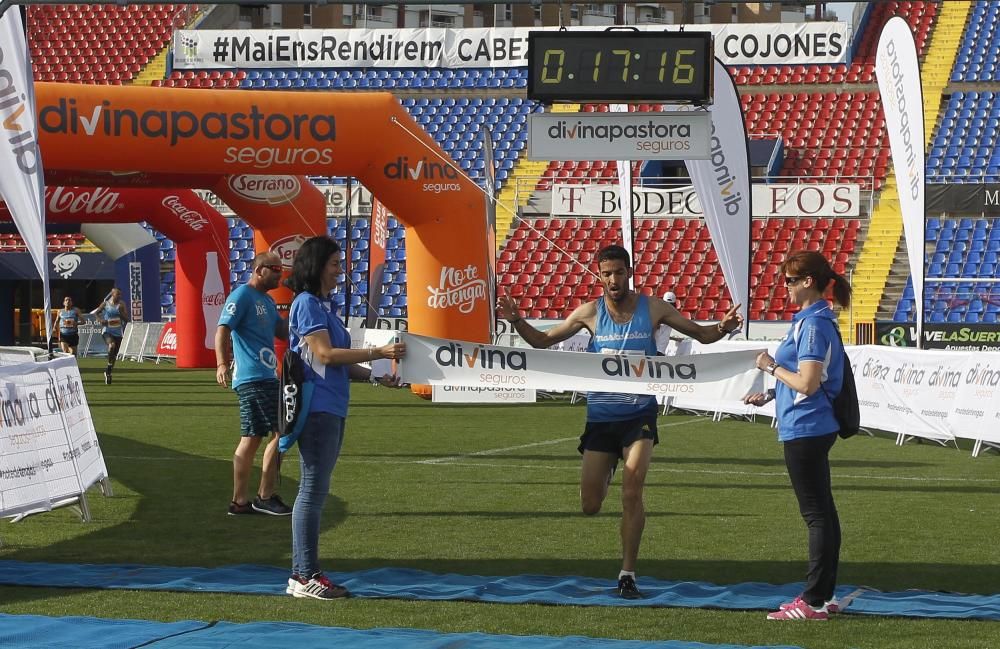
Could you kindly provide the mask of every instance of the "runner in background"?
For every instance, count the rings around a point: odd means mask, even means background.
[[[79,308],[74,306],[71,296],[65,296],[63,302],[63,309],[58,313],[59,325],[59,337],[61,350],[65,353],[75,355],[79,344],[79,324],[84,321],[85,317]]]
[[[121,290],[115,286],[110,292],[109,297],[89,314],[98,316],[99,321],[103,326],[102,334],[107,346],[107,365],[104,375],[106,385],[112,383],[112,375],[118,352],[123,336],[124,328],[128,321],[128,311],[121,297]]]

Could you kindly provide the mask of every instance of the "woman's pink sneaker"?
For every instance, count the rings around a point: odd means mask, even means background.
[[[835,597],[825,603],[826,612],[830,615],[840,614],[841,610],[839,600]],[[801,601],[801,597],[797,597],[795,600],[781,604],[779,607],[779,611],[783,611],[796,605]]]
[[[829,619],[826,606],[819,609],[813,608],[800,598],[795,598],[797,599],[787,605],[783,605],[779,611],[768,614],[767,619],[772,620],[802,620],[825,621]]]

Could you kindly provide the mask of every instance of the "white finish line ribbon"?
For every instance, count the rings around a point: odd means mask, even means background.
[[[402,382],[415,384],[567,391],[596,391],[656,395],[683,395],[699,399],[741,399],[762,376],[755,366],[755,358],[762,350],[746,350],[683,356],[614,355],[507,347],[427,337],[403,332],[400,337],[407,347],[405,358],[399,365]]]

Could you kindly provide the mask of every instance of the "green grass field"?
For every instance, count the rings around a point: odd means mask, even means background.
[[[324,515],[321,554],[325,569],[346,571],[391,566],[480,575],[546,574],[615,577],[620,566],[618,479],[600,516],[579,514],[576,440],[584,420],[584,407],[559,401],[531,406],[438,406],[401,391],[355,385],[345,445]],[[65,509],[16,523],[0,522],[0,560],[208,566],[242,563],[290,565],[289,518],[225,516],[231,490],[231,455],[239,434],[235,394],[216,385],[212,372],[122,362],[112,386],[103,385],[100,361],[81,361],[87,393],[115,491],[114,497],[90,496],[93,521],[86,525]],[[831,648],[840,647],[1000,649],[1000,623],[840,616],[824,624],[767,622],[763,612],[510,605],[372,600],[321,602],[281,597],[80,590],[0,587],[1,611],[14,614],[73,615],[161,620],[292,621],[359,628],[398,627],[513,634],[584,635],[597,637]],[[766,425],[679,414],[661,418],[660,440],[646,489],[647,523],[639,565],[639,577],[720,583],[802,581],[805,569],[805,535],[773,431]],[[992,453],[973,460],[968,450],[913,443],[897,448],[889,438],[860,437],[838,443],[833,452],[835,492],[844,529],[840,582],[896,591],[913,588],[990,594],[1000,592],[998,457]],[[298,466],[295,451],[285,460],[279,492],[291,503],[297,488]]]

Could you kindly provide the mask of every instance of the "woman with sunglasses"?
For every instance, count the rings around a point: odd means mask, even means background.
[[[347,589],[331,582],[320,570],[318,555],[321,511],[330,487],[331,477],[342,446],[348,407],[350,380],[361,380],[395,387],[399,386],[398,378],[390,375],[375,379],[370,370],[357,364],[379,359],[400,359],[405,353],[405,345],[397,342],[376,348],[351,349],[351,336],[331,306],[330,295],[337,287],[341,273],[340,247],[331,238],[320,236],[305,240],[295,256],[291,276],[286,282],[296,295],[289,312],[290,348],[298,352],[305,367],[305,380],[315,384],[303,429],[298,438],[301,473],[299,489],[292,513],[293,571],[285,591],[295,597],[328,600],[349,596]]]
[[[805,588],[800,596],[767,616],[773,620],[827,620],[829,614],[839,612],[839,605],[834,598],[841,541],[841,529],[831,487],[829,452],[837,438],[839,426],[834,414],[832,400],[840,392],[844,369],[843,345],[834,312],[823,294],[831,287],[835,301],[845,308],[850,304],[851,287],[845,278],[834,271],[826,259],[817,252],[800,251],[791,254],[781,266],[790,300],[801,309],[794,317],[791,331],[779,345],[773,358],[765,352],[757,357],[757,367],[775,378],[777,387],[764,393],[749,394],[743,401],[758,407],[775,398],[779,440],[783,443],[785,462],[802,517],[808,527],[809,561]]]

